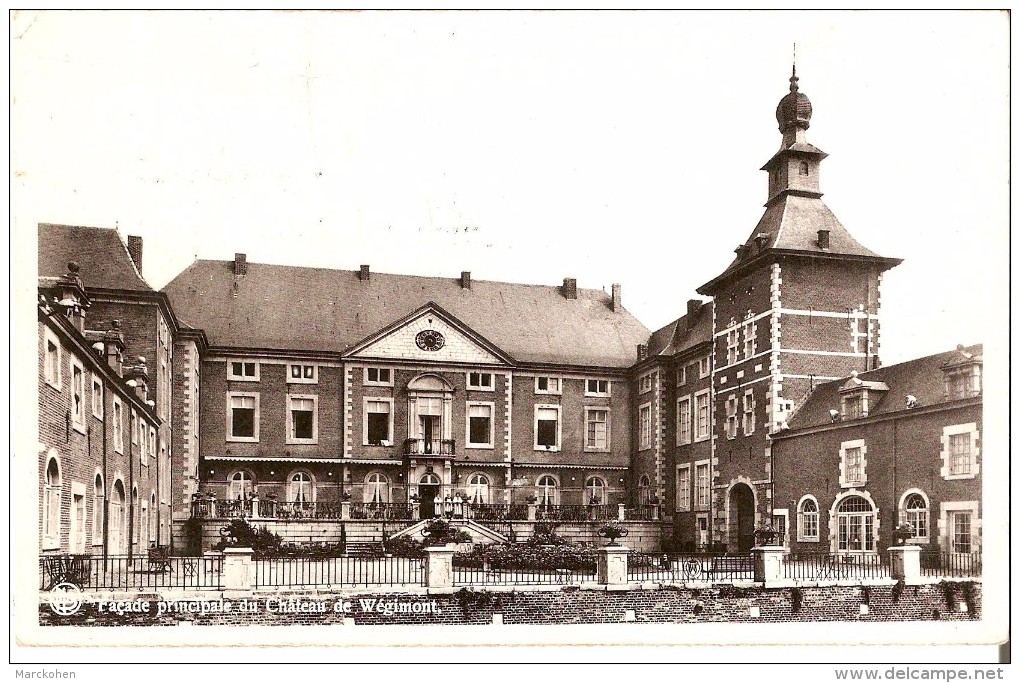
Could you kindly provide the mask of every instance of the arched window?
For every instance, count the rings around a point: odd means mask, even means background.
[[[803,541],[815,541],[819,540],[819,511],[817,501],[812,497],[805,497],[800,504],[798,512],[799,521],[798,530],[798,540]]]
[[[110,523],[109,534],[109,538],[110,552],[115,553],[123,551],[125,522],[125,490],[122,481],[118,479],[115,481],[109,506],[109,519]]]
[[[805,176],[809,175],[810,171],[809,165],[806,161],[800,163],[799,169],[799,173],[801,176]]]
[[[389,502],[389,486],[387,477],[380,473],[372,473],[367,476],[363,502],[376,504]]]
[[[149,542],[159,542],[156,533],[157,501],[155,492],[152,492],[150,498],[150,513],[149,524],[147,530]]]
[[[489,504],[489,489],[490,483],[488,477],[482,474],[473,474],[469,477],[468,484],[468,495],[470,503],[479,504]]]
[[[586,480],[585,489],[585,502],[590,505],[602,505],[607,503],[606,496],[606,483],[601,477],[595,476],[591,476]]]
[[[928,502],[922,494],[917,492],[908,494],[903,502],[904,520],[912,529],[911,541],[928,542],[929,534],[929,509]]]
[[[250,473],[242,470],[236,472],[231,476],[229,484],[229,500],[244,500],[252,496],[254,481]]]
[[[558,504],[558,488],[556,480],[553,476],[548,474],[540,476],[536,484],[538,504],[543,507],[553,506]]]
[[[100,545],[103,541],[103,523],[105,494],[102,475],[97,472],[94,482],[93,515],[92,545]]]
[[[56,458],[52,457],[48,461],[46,470],[45,479],[43,515],[43,528],[44,546],[48,548],[58,547],[60,542],[61,489],[61,478],[59,466]]]
[[[646,505],[651,503],[651,493],[650,480],[647,475],[642,475],[639,481],[638,490],[639,504]]]
[[[295,472],[290,477],[288,488],[288,502],[305,503],[309,503],[313,501],[313,487],[312,480],[309,474],[305,472]]]
[[[838,535],[837,539],[839,551],[852,552],[875,552],[875,514],[872,506],[863,496],[851,495],[839,503],[836,514]]]
[[[141,510],[139,504],[139,497],[137,487],[132,488],[131,508],[132,512],[131,539],[131,543],[137,543],[140,537],[141,517]]]

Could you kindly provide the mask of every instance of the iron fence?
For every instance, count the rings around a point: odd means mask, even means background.
[[[680,582],[701,581],[730,582],[736,580],[754,580],[754,566],[753,557],[749,554],[728,554],[724,553],[710,554],[654,554],[631,552],[628,556],[628,579],[637,582],[649,581],[666,582]]]
[[[920,572],[922,576],[941,577],[976,577],[981,575],[981,558],[979,553],[959,553],[936,551],[921,551],[920,556]]]
[[[784,578],[803,580],[873,579],[890,577],[890,569],[887,556],[876,553],[840,553],[818,552],[797,552],[786,555],[783,565]]]
[[[618,506],[614,505],[540,505],[536,512],[536,518],[541,521],[603,521],[618,520]]]
[[[71,583],[84,590],[115,590],[168,588],[175,589],[216,590],[222,588],[223,556],[171,556],[152,559],[144,553],[136,556],[99,556],[75,555],[47,556],[40,558],[40,590],[50,590],[60,583]]]
[[[259,558],[254,560],[255,588],[275,587],[406,585],[424,585],[425,574],[422,560],[417,558],[397,557],[370,558],[360,557],[315,558],[307,557],[288,557],[284,558]]]
[[[386,520],[397,520],[406,521],[412,519],[412,503],[380,503],[370,502],[368,503],[351,503],[350,515],[351,519]]]
[[[515,568],[504,568],[485,564],[480,567],[453,566],[453,582],[455,586],[476,585],[578,585],[582,583],[594,583],[597,579],[596,572],[579,569]]]

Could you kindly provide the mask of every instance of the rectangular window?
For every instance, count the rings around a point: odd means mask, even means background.
[[[156,459],[157,443],[157,437],[156,432],[154,428],[150,428],[149,433],[149,455],[154,459]],[[158,460],[157,465],[158,467]]]
[[[686,511],[690,510],[691,483],[691,476],[690,465],[683,465],[678,467],[677,474],[677,510],[682,511]]]
[[[115,397],[113,401],[113,437],[114,449],[119,452],[123,453],[123,409],[119,399]]]
[[[313,384],[317,383],[317,365],[295,364],[289,364],[288,368],[287,383],[294,383]]]
[[[484,372],[468,372],[468,388],[474,390],[494,390],[493,377],[492,373]]]
[[[71,367],[72,380],[71,409],[72,422],[79,430],[83,430],[85,425],[85,391],[84,372],[83,367],[74,360],[72,360]]]
[[[604,451],[609,449],[609,413],[608,409],[586,408],[585,443],[585,449],[595,451]]]
[[[861,482],[863,477],[862,456],[862,448],[848,448],[845,452],[845,466],[846,480],[850,483]]]
[[[654,373],[649,373],[644,375],[639,378],[639,393],[645,393],[651,391],[654,383],[653,378]]]
[[[259,399],[258,394],[246,394],[228,393],[228,431],[228,441],[245,441],[254,442],[259,440],[259,421],[258,417]]]
[[[689,396],[681,397],[677,402],[677,445],[683,445],[691,443],[691,432],[692,428],[691,409],[691,401]]]
[[[645,404],[639,407],[639,423],[638,427],[639,433],[639,449],[643,450],[651,447],[652,423],[652,417],[651,404]]]
[[[863,392],[859,392],[854,394],[846,395],[843,400],[844,406],[844,414],[847,419],[854,419],[866,416],[865,403]]]
[[[756,323],[752,322],[744,323],[743,329],[744,331],[744,354],[745,358],[750,358],[754,356],[756,352],[756,336],[757,332],[756,327]]]
[[[288,397],[289,407],[289,420],[288,443],[315,443],[317,439],[317,396],[304,396],[292,395]]]
[[[950,475],[967,475],[971,474],[971,433],[967,433],[953,434],[949,435],[950,457],[950,465],[949,469]]]
[[[392,403],[388,400],[366,399],[365,404],[365,445],[388,446],[392,444]]]
[[[259,363],[255,361],[243,360],[228,361],[228,379],[235,381],[259,381]]]
[[[142,466],[147,466],[148,451],[147,438],[147,431],[139,416],[138,424],[139,426],[139,461]]]
[[[99,419],[103,419],[104,415],[104,386],[102,381],[97,375],[92,375],[92,391],[91,395],[93,416]]]
[[[45,350],[44,369],[45,381],[55,388],[60,389],[61,385],[60,346],[56,337],[47,327],[45,330]]]
[[[130,418],[131,440],[131,444],[139,444],[138,435],[138,431],[139,417],[135,413],[132,408],[129,412]]]
[[[696,492],[695,503],[698,508],[705,508],[709,506],[710,500],[710,463],[707,461],[695,463],[695,474]]]
[[[746,390],[743,397],[743,434],[748,435],[753,434],[755,427],[754,411],[755,405],[753,390]]]
[[[560,438],[559,429],[560,406],[536,406],[535,413],[535,433],[536,437],[535,444],[536,448],[547,450],[558,450]]]
[[[365,368],[364,379],[364,384],[368,385],[389,386],[393,386],[393,376],[390,368],[369,367]]]
[[[600,379],[587,379],[585,386],[585,395],[590,396],[609,396],[610,392],[610,384],[608,380]]]
[[[711,411],[709,390],[695,394],[695,440],[698,441],[704,440],[709,438],[711,430]]]
[[[738,418],[737,414],[738,404],[737,396],[731,395],[726,401],[726,435],[728,439],[733,439],[737,437]]]
[[[561,382],[559,378],[555,377],[537,377],[535,393],[540,394],[561,394]]]
[[[733,328],[726,333],[727,349],[727,365],[732,365],[737,361],[738,357],[739,332],[737,328]]]
[[[705,378],[709,376],[711,368],[711,356],[705,356],[699,360],[699,378]]]
[[[686,384],[686,366],[682,366],[677,369],[676,374],[676,385],[681,386]]]
[[[468,430],[467,439],[469,447],[492,447],[493,443],[493,405],[486,403],[467,403]]]

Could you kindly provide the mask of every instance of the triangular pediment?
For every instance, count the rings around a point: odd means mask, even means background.
[[[408,360],[413,361],[466,364],[503,365],[511,364],[513,359],[433,302],[406,317],[393,323],[354,346],[346,355],[351,358]]]

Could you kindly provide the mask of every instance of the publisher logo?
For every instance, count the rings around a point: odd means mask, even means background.
[[[80,588],[75,584],[68,582],[62,582],[54,586],[48,598],[51,610],[56,614],[62,616],[69,616],[77,613],[80,609],[83,603]]]

